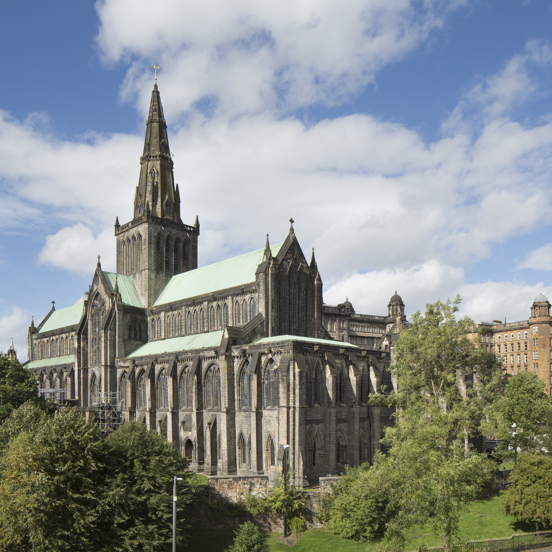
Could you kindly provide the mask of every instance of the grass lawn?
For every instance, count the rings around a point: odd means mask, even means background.
[[[515,533],[523,533],[523,529],[517,524],[512,516],[503,516],[501,509],[499,496],[487,500],[475,501],[465,510],[460,519],[460,537],[466,540],[479,540],[495,538],[508,537]],[[273,533],[268,536],[271,552],[293,551],[298,552],[365,552],[373,548],[371,544],[343,539],[328,532],[323,529],[312,529],[305,532],[294,545],[289,546],[279,542],[280,534]],[[233,532],[217,531],[199,531],[192,534],[190,552],[222,552],[232,543]],[[442,540],[435,537],[425,537],[410,542],[407,546],[407,550],[417,550],[422,543],[429,547],[442,545]]]

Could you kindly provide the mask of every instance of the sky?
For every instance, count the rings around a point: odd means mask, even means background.
[[[114,220],[130,221],[155,65],[159,65],[158,79],[182,201],[181,213],[184,224],[200,219],[199,264],[204,265],[264,246],[267,232],[273,244],[284,240],[293,216],[295,231],[307,259],[314,247],[328,305],[350,299],[357,312],[383,315],[395,289],[402,297],[409,315],[431,302],[462,295],[461,314],[477,320],[527,320],[532,300],[540,291],[552,299],[552,3],[540,0],[275,0],[169,0],[19,1],[3,6],[0,111],[0,351],[6,351],[12,337],[20,359],[26,360],[26,334],[32,316],[37,325],[51,309],[71,306],[89,289],[99,253],[104,270],[115,270]]]

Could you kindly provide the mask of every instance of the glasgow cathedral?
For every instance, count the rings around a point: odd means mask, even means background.
[[[370,394],[393,386],[387,370],[400,325],[405,322],[403,301],[395,292],[384,316],[357,314],[348,299],[337,306],[324,305],[322,279],[313,253],[308,261],[294,232],[293,219],[283,242],[272,244],[260,237],[258,250],[206,266],[198,267],[199,220],[188,226],[181,221],[179,187],[175,185],[166,124],[157,83],[152,92],[132,220],[122,225],[115,219],[116,273],[104,271],[99,258],[89,291],[70,308],[51,309],[36,327],[32,321],[28,334],[28,368],[36,374],[41,394],[80,409],[88,419],[99,419],[105,432],[126,420],[136,420],[161,434],[189,459],[191,469],[208,475],[279,476],[283,445],[289,445],[291,470],[298,485],[316,484],[318,477],[340,473],[346,466],[371,461],[380,444],[382,427],[388,422],[389,412],[383,408],[366,406]]]

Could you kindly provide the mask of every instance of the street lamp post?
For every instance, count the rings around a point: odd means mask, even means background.
[[[177,551],[176,544],[176,532],[177,512],[176,508],[177,498],[177,481],[182,481],[182,479],[175,476],[173,483],[173,540],[172,551],[175,552]]]
[[[514,451],[515,467],[517,464],[517,427],[516,423],[513,423],[511,427],[514,429]]]
[[[283,445],[283,456],[282,461],[283,465],[284,487],[284,501],[288,500],[287,499],[287,486],[288,464],[288,455],[289,445]],[[283,521],[284,538],[288,537],[287,536],[287,516],[286,511],[284,506]]]

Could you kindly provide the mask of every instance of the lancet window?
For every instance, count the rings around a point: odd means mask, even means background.
[[[221,392],[220,371],[218,366],[213,365],[209,369],[205,377],[205,408],[219,408],[221,404]]]
[[[169,388],[168,383],[167,370],[163,370],[158,377],[156,392],[157,398],[157,408],[165,409],[169,407],[169,399],[168,394]]]
[[[137,409],[143,410],[147,408],[147,388],[146,381],[147,383],[145,372],[142,371],[139,375],[137,380],[136,399],[136,405]]]

